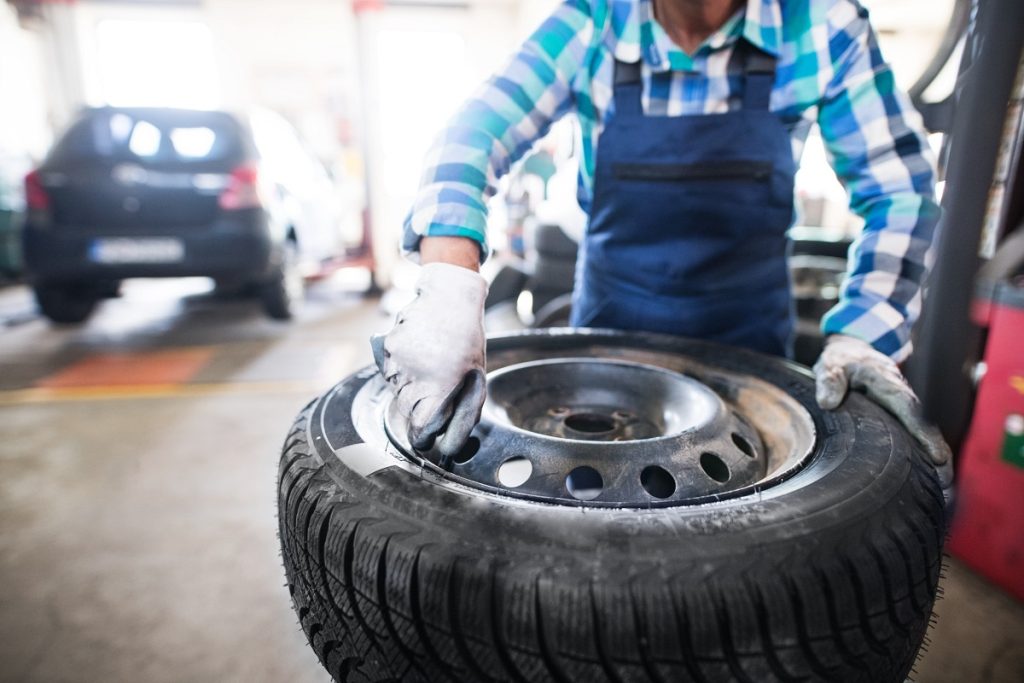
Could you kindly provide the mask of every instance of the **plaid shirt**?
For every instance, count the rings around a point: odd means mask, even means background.
[[[752,0],[689,56],[676,46],[654,19],[651,0],[565,0],[505,65],[462,107],[431,148],[418,197],[406,221],[403,247],[414,252],[422,236],[465,236],[479,241],[486,256],[486,198],[494,194],[497,181],[561,116],[571,112],[577,115],[583,137],[578,196],[584,209],[588,208],[600,135],[605,121],[613,114],[612,80],[614,59],[632,63],[642,59],[643,109],[651,117],[718,113],[739,108],[743,82],[740,64],[730,58],[740,36],[778,58],[771,108],[792,133],[795,158],[799,158],[809,127],[818,123],[831,163],[850,196],[851,207],[866,223],[850,252],[849,267],[840,302],[821,322],[825,334],[842,333],[861,338],[899,362],[910,354],[910,329],[921,308],[921,283],[939,210],[933,198],[934,163],[919,118],[905,95],[896,89],[892,72],[882,57],[865,11],[855,0]]]

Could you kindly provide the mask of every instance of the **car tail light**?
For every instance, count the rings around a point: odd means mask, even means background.
[[[234,169],[230,175],[228,185],[220,196],[219,203],[220,207],[225,210],[237,210],[263,207],[262,195],[259,185],[259,175],[258,168],[254,165],[243,165]]]
[[[25,196],[27,205],[30,210],[48,210],[50,207],[50,199],[42,183],[38,170],[32,170],[25,178]]]

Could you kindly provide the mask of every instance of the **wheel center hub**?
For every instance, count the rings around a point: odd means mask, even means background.
[[[709,422],[725,407],[707,387],[684,375],[645,365],[596,360],[556,360],[519,364],[493,372],[488,379],[488,400],[484,407],[483,420],[498,424],[508,424],[535,434],[575,441],[621,442],[651,439],[686,432]]]

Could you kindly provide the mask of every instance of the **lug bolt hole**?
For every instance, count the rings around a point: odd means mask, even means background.
[[[603,479],[599,472],[590,466],[579,466],[571,471],[566,477],[565,484],[570,495],[579,500],[592,500],[598,497],[603,489]]]
[[[731,436],[733,442],[739,449],[742,452],[747,456],[752,458],[755,457],[755,452],[751,443],[742,436],[737,433],[733,432]]]
[[[642,470],[641,475],[641,484],[645,491],[653,497],[663,499],[672,496],[676,489],[676,484],[674,479],[668,471],[657,465],[649,465]]]
[[[728,467],[724,461],[716,454],[708,452],[703,452],[700,457],[700,465],[706,475],[718,482],[723,483],[728,481],[731,475]]]
[[[457,464],[464,464],[473,458],[479,450],[480,446],[480,440],[475,436],[471,436],[457,454],[453,457],[453,461]]]

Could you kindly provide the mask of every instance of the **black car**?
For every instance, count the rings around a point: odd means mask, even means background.
[[[114,294],[125,278],[207,276],[226,286],[251,286],[259,292],[267,315],[280,319],[290,318],[302,293],[303,275],[344,254],[342,210],[327,171],[306,152],[292,128],[280,117],[267,112],[246,115],[200,110],[104,107],[84,110],[62,135],[41,166],[26,177],[27,217],[24,234],[25,267],[42,313],[57,323],[84,322],[100,299]]]

